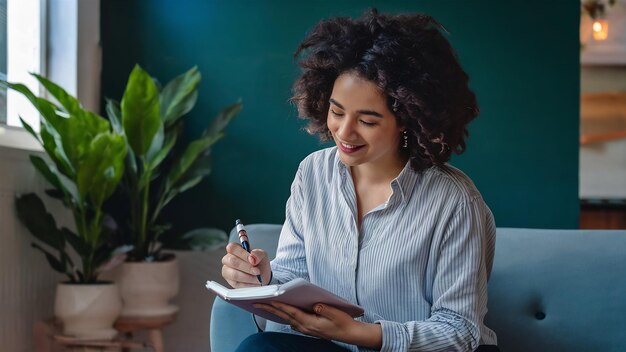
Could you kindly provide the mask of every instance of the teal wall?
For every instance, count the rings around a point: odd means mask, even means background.
[[[120,99],[129,72],[136,61],[163,82],[197,64],[203,75],[198,104],[189,116],[185,137],[194,138],[221,108],[241,98],[245,109],[228,128],[226,137],[214,149],[214,171],[208,180],[173,203],[166,215],[176,222],[180,231],[199,226],[214,226],[229,230],[237,217],[246,222],[282,222],[290,184],[298,164],[303,157],[322,146],[316,139],[302,131],[303,122],[296,118],[295,109],[288,102],[291,83],[298,71],[291,55],[307,31],[321,18],[338,15],[359,16],[371,5],[384,12],[420,11],[431,14],[445,26],[476,91],[482,111],[480,117],[471,125],[468,152],[452,161],[473,178],[495,215],[498,226],[518,227],[573,228],[578,227],[578,166],[579,86],[578,1],[484,1],[373,1],[364,6],[362,1],[295,1],[195,0],[148,0],[144,1],[102,0],[103,95]]]

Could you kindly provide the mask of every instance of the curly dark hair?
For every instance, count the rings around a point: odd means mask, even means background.
[[[474,93],[468,87],[469,78],[460,65],[454,50],[441,32],[446,30],[430,16],[422,14],[385,15],[373,9],[360,18],[336,17],[319,22],[298,47],[294,56],[302,69],[302,75],[294,82],[292,102],[297,105],[299,117],[310,120],[306,131],[312,134],[318,134],[324,142],[332,138],[326,124],[330,97],[335,80],[343,73],[353,72],[377,85],[387,96],[389,110],[394,112],[399,125],[407,130],[408,144],[406,148],[399,146],[399,153],[409,158],[413,170],[421,171],[434,165],[441,165],[449,160],[452,152],[462,154],[466,147],[465,139],[468,135],[467,126],[477,115],[479,111]]]

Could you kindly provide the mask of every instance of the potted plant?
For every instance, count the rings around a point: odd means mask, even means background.
[[[22,120],[24,127],[43,146],[47,159],[37,155],[30,155],[30,161],[52,186],[46,193],[59,201],[72,212],[75,229],[58,228],[54,218],[46,209],[41,199],[34,192],[16,197],[17,216],[37,240],[31,245],[42,252],[53,269],[65,275],[69,281],[58,284],[55,301],[55,315],[63,322],[65,334],[86,338],[112,338],[117,332],[111,327],[121,310],[121,302],[117,286],[111,282],[103,282],[98,279],[101,272],[123,258],[129,247],[115,249],[108,240],[107,224],[109,219],[103,210],[103,203],[115,190],[122,177],[127,149],[123,136],[111,130],[109,122],[104,118],[82,108],[77,100],[57,85],[43,77],[35,74],[36,78],[56,100],[58,104],[36,96],[24,85],[0,81],[2,85],[20,92],[37,108],[41,115],[40,132],[36,131]]]
[[[227,237],[225,231],[209,228],[196,229],[187,233],[170,236],[165,242],[161,235],[171,229],[171,225],[163,223],[161,216],[162,210],[178,195],[194,187],[211,172],[210,158],[211,146],[223,137],[223,130],[241,109],[241,103],[234,104],[221,111],[199,138],[179,149],[177,145],[183,126],[183,118],[195,105],[198,95],[197,89],[201,76],[196,66],[174,79],[162,87],[145,71],[137,64],[130,74],[121,103],[108,99],[106,108],[108,116],[115,130],[123,135],[128,146],[128,154],[125,159],[126,171],[120,185],[123,203],[129,207],[118,212],[118,223],[122,229],[122,242],[134,246],[127,259],[119,270],[118,281],[124,303],[123,316],[153,316],[170,314],[176,311],[176,307],[167,302],[178,293],[178,263],[174,255],[162,253],[162,249],[184,249],[207,250],[225,244]]]

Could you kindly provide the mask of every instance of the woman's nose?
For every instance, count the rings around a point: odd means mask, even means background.
[[[341,122],[339,127],[337,131],[337,135],[342,139],[346,140],[355,132],[355,128],[354,124],[351,120],[351,119],[346,118],[341,121]]]

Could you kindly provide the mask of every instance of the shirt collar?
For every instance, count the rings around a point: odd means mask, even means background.
[[[419,174],[411,168],[410,161],[409,159],[397,177],[392,180],[390,184],[393,192],[392,196],[390,197],[390,201],[397,197],[396,194],[399,193],[400,200],[404,203],[407,203],[414,188],[418,180]],[[349,169],[340,159],[338,151],[335,149],[335,163],[342,178],[346,177],[350,175]]]
[[[409,159],[405,165],[401,172],[396,178],[391,181],[391,185],[394,195],[392,195],[392,199],[398,190],[399,191],[402,203],[407,203],[412,193],[414,188],[418,181],[418,173],[412,169],[411,164]]]

